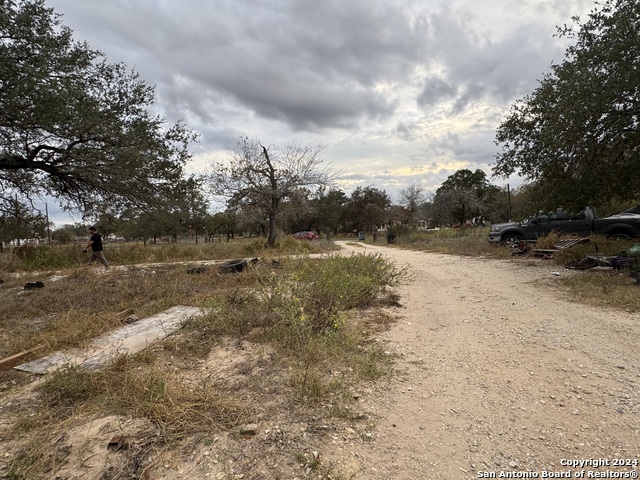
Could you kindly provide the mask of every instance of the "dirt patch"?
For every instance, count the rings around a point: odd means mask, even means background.
[[[257,407],[250,418],[256,433],[217,431],[172,450],[171,445],[150,449],[143,440],[154,433],[150,425],[113,417],[82,422],[61,433],[60,445],[65,447],[64,463],[55,472],[55,478],[127,478],[123,472],[136,472],[138,478],[159,479],[216,478],[272,479],[319,478],[388,479],[447,479],[498,478],[502,471],[542,479],[544,472],[570,472],[574,479],[579,471],[606,473],[632,472],[640,455],[640,411],[637,385],[640,380],[640,354],[637,347],[640,316],[611,308],[596,308],[572,302],[559,287],[557,269],[541,260],[518,259],[501,261],[443,255],[367,246],[366,252],[380,252],[410,269],[413,279],[399,290],[401,306],[360,321],[377,329],[373,341],[383,343],[385,353],[396,358],[397,375],[390,380],[353,387],[354,406],[342,416],[331,414],[332,402],[308,407],[295,406],[284,397],[289,378],[267,349],[250,342],[227,340],[197,365],[187,369],[177,359],[175,368],[185,368],[185,375],[208,379]],[[119,432],[131,439],[131,450],[107,451],[107,441]],[[610,465],[573,467],[563,460],[604,459]],[[344,245],[344,251],[365,251],[361,245]],[[615,459],[629,459],[629,465],[613,465]],[[340,366],[325,375],[341,376]],[[11,457],[11,449],[6,450],[4,461]],[[561,271],[560,276],[576,273]],[[131,470],[134,461],[142,462]]]

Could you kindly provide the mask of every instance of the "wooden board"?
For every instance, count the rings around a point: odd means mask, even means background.
[[[0,360],[0,371],[4,371],[9,370],[17,365],[21,362],[27,357],[34,352],[44,347],[44,345],[39,345],[33,348],[18,353]]]

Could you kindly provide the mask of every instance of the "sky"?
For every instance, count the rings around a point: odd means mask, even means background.
[[[155,88],[157,112],[171,123],[181,120],[201,137],[191,150],[195,158],[186,166],[189,173],[205,173],[212,162],[225,159],[243,134],[269,145],[284,146],[290,142],[325,145],[323,158],[340,173],[338,187],[348,194],[357,186],[372,186],[386,191],[394,203],[399,203],[402,189],[419,184],[427,194],[434,193],[446,178],[461,169],[484,170],[489,177],[499,148],[494,142],[496,130],[514,102],[532,92],[551,65],[562,61],[568,40],[554,36],[559,25],[570,24],[572,15],[585,19],[594,1],[590,0],[111,0],[46,0],[46,4],[62,15],[62,23],[74,30],[74,38],[102,51],[110,63],[124,62]],[[495,179],[491,183],[517,185],[522,179]],[[68,223],[50,206],[53,221]]]

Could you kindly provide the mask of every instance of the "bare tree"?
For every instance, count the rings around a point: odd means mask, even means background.
[[[407,210],[409,212],[412,224],[412,228],[416,227],[421,206],[425,203],[425,195],[423,187],[416,185],[410,185],[401,191],[400,196],[401,197],[400,202]]]
[[[212,164],[212,172],[209,176],[211,189],[214,195],[226,198],[229,207],[242,207],[255,209],[267,219],[269,227],[267,245],[272,248],[275,244],[277,221],[282,200],[291,196],[299,189],[304,187],[311,188],[323,186],[331,186],[335,177],[329,166],[325,165],[321,155],[324,149],[323,145],[317,144],[302,146],[296,143],[290,143],[281,149],[272,146],[268,148],[264,146],[257,140],[244,136],[239,139],[237,149],[231,151],[227,162],[220,162]]]

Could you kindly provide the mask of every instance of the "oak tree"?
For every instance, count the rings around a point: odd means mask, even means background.
[[[102,53],[74,40],[70,29],[62,24],[60,15],[46,7],[43,0],[5,0],[0,3],[0,209],[8,209],[11,199],[18,195],[26,199],[44,195],[55,196],[65,207],[87,212],[100,203],[107,203],[113,207],[144,206],[171,195],[172,189],[181,181],[184,163],[190,158],[188,146],[196,137],[180,122],[169,126],[163,118],[149,113],[154,101],[154,89],[124,65],[108,63]]]
[[[370,186],[358,187],[354,190],[344,206],[343,213],[343,221],[345,225],[349,225],[353,229],[359,231],[374,231],[379,226],[387,224],[389,219],[389,209],[391,206],[391,200],[386,191]]]
[[[552,71],[542,79],[534,92],[515,103],[497,131],[496,143],[502,146],[493,173],[505,177],[517,173],[542,185],[550,202],[569,208],[581,208],[586,204],[598,204],[612,199],[633,200],[640,190],[640,88],[640,3],[636,0],[606,0],[590,13],[585,23],[575,16],[573,24],[559,29],[559,34],[574,39],[575,43],[566,50],[564,62],[552,66]]]
[[[433,207],[436,219],[439,224],[455,223],[463,224],[470,218],[487,214],[487,202],[498,188],[490,184],[485,173],[477,168],[474,172],[468,169],[461,169],[448,177],[434,195]]]

